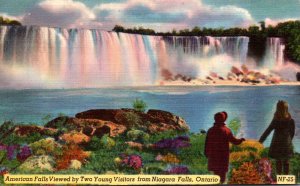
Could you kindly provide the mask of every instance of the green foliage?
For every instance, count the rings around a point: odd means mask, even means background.
[[[43,124],[44,123],[45,124],[49,122],[52,118],[52,115],[50,114],[48,114],[42,117]]]
[[[295,175],[296,177],[296,181],[297,179],[299,184],[300,180],[300,155],[299,153],[295,153],[293,157],[291,158],[290,163],[291,167],[290,174]]]
[[[141,125],[142,121],[138,114],[137,114],[133,112],[126,112],[125,115],[126,123],[128,124],[129,128],[137,128]]]
[[[55,141],[53,138],[45,138],[47,139],[42,139],[33,143],[32,142],[29,146],[31,147],[33,155],[51,155],[56,156],[61,154],[62,153],[62,149],[61,145],[56,142]]]
[[[127,138],[131,141],[139,142],[142,143],[146,143],[148,142],[150,137],[149,134],[145,132],[140,130],[133,129],[127,132]]]
[[[65,114],[61,112],[57,114],[57,117],[66,117],[66,114]]]
[[[102,149],[102,144],[101,146],[100,138],[99,138],[95,136],[94,135],[91,139],[91,141],[85,146],[85,150],[89,150],[93,151],[97,150]]]
[[[181,163],[189,166],[189,170],[191,171],[191,174],[205,174],[209,173],[207,170],[207,160],[205,156],[204,155],[204,151],[205,141],[206,135],[202,134],[191,134],[190,136],[190,140],[191,146],[186,148],[181,149],[178,155],[178,156],[181,161]]]
[[[7,18],[5,18],[1,16],[0,17],[0,25],[10,25],[17,26],[21,26],[21,23],[20,22],[16,20],[12,20]]]
[[[43,137],[40,133],[36,132],[34,132],[30,135],[26,136],[19,136],[13,133],[14,134],[11,134],[4,139],[0,141],[4,144],[29,144],[39,140],[43,138]]]
[[[60,135],[61,134],[65,132],[70,131],[77,130],[76,126],[71,124],[72,125],[68,125],[67,123],[68,117],[66,116],[60,116],[60,118],[58,118],[54,124],[54,125],[58,130]]]
[[[85,150],[94,151],[96,151],[102,149],[112,150],[116,145],[116,141],[107,134],[103,136],[102,137],[101,139],[95,136],[92,137],[90,142],[85,146]]]
[[[94,171],[95,172],[99,174],[102,174],[108,171],[116,171],[118,168],[114,162],[114,159],[118,156],[120,152],[118,151],[113,151],[115,150],[108,151],[104,149],[102,149],[100,150],[94,151],[91,155],[91,156],[88,163],[84,166],[85,169]]]
[[[155,33],[156,32],[152,29],[148,29],[148,28],[146,29],[142,27],[139,27],[138,30],[135,26],[133,29],[129,28],[130,29],[125,29],[124,27],[119,25],[115,25],[115,28],[114,26],[113,31],[118,32],[134,33],[148,35],[154,35]]]
[[[103,148],[109,149],[109,150],[113,148],[116,144],[114,140],[110,137],[109,138],[109,134],[105,134],[100,140],[100,144],[104,147]]]
[[[6,140],[7,141],[11,141],[9,140],[6,139],[11,136],[11,134],[15,128],[15,126],[16,126],[14,122],[10,121],[5,121],[0,127],[0,142],[3,143],[7,144]]]
[[[94,171],[94,172],[102,174],[108,171],[114,171],[118,170],[114,160],[117,157],[122,153],[124,153],[128,146],[129,145],[126,145],[124,140],[124,136],[119,136],[114,138],[115,144],[111,149],[109,149],[103,148],[103,145],[101,145],[101,139],[94,137],[91,142],[93,145],[89,144],[90,151],[91,150],[93,150],[90,158],[89,159],[88,163],[85,164],[83,168],[87,170]]]
[[[264,148],[260,153],[261,158],[268,158],[269,156],[268,157],[269,147],[266,148]]]
[[[234,136],[236,136],[238,133],[241,127],[241,120],[239,118],[235,118],[233,119],[229,122],[228,126],[231,130]]]
[[[133,107],[136,111],[145,112],[148,106],[147,106],[146,102],[142,101],[144,100],[139,99],[135,99],[132,104]]]
[[[186,132],[182,132],[171,130],[168,131],[160,132],[150,135],[149,142],[150,143],[154,143],[160,140],[165,139],[172,138],[176,137],[180,135],[184,135],[185,133]]]
[[[145,174],[163,174],[163,173],[165,169],[165,165],[163,163],[159,162],[156,162],[152,163],[144,163],[143,172]]]
[[[10,169],[14,169],[14,168],[19,166],[20,164],[20,163],[17,159],[9,160],[6,158],[1,164],[1,166],[5,167],[10,170]]]
[[[114,32],[124,32],[125,30],[125,28],[124,27],[119,25],[115,25],[115,27],[113,29]]]

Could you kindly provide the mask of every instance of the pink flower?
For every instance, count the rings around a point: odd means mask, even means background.
[[[127,155],[129,156],[123,155],[123,158],[121,164],[124,166],[129,167],[134,169],[138,169],[142,168],[143,164],[142,163],[142,158],[138,155]]]

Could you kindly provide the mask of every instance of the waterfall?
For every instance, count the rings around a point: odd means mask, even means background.
[[[233,65],[240,65],[247,62],[248,45],[249,37],[190,37],[168,36],[151,36],[111,32],[98,30],[82,29],[71,29],[24,26],[17,27],[3,26],[0,29],[0,87],[24,87],[28,88],[37,87],[79,88],[88,87],[115,86],[148,85],[153,85],[162,78],[161,75],[162,70],[167,70],[173,74],[180,74],[194,77],[203,78],[213,71],[221,75],[226,75]],[[278,37],[268,39],[267,53],[264,61],[266,65],[282,64],[284,46]]]
[[[283,42],[281,38],[273,37],[271,38],[267,38],[266,45],[266,52],[265,56],[263,60],[263,64],[264,66],[272,69],[273,68],[277,66],[282,66],[285,64],[284,55],[285,44]]]

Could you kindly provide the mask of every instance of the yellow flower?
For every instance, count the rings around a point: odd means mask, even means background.
[[[71,169],[75,169],[76,170],[81,169],[82,163],[80,161],[76,160],[71,160],[71,163],[69,167]]]
[[[176,156],[176,155],[169,153],[168,154],[162,157],[162,161],[168,163],[179,163],[180,161]]]
[[[247,151],[237,151],[239,152],[234,152],[230,153],[230,159],[229,157],[230,163],[236,162],[239,162],[248,160],[251,156],[255,159],[259,158],[259,154],[257,152]]]
[[[264,148],[264,147],[261,143],[256,140],[252,139],[247,139],[247,140],[243,142],[243,143],[239,145],[240,148],[245,149],[250,149],[252,148],[257,150],[257,152],[261,152]]]
[[[114,160],[114,161],[115,164],[119,164],[123,161],[118,157],[117,156]]]

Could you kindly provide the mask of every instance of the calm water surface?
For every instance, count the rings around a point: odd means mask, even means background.
[[[296,135],[294,141],[295,148],[300,152],[300,86],[255,87],[220,87],[154,87],[122,88],[84,89],[34,90],[0,90],[0,122],[7,120],[12,120],[26,123],[33,122],[43,125],[42,118],[49,114],[54,118],[60,113],[73,116],[78,112],[90,109],[101,108],[120,108],[131,107],[133,99],[140,98],[147,102],[149,108],[167,110],[183,117],[187,122],[193,132],[197,132],[201,129],[207,129],[212,126],[214,113],[221,111],[227,111],[229,115],[228,121],[237,117],[242,121],[242,128],[239,135],[248,138],[258,138],[269,124],[271,122],[275,109],[276,101],[282,99],[288,101],[290,105],[290,111],[296,122]],[[266,146],[270,143],[271,137],[266,140]]]

